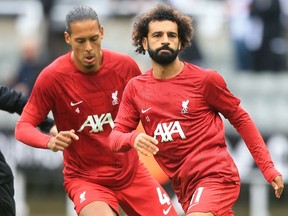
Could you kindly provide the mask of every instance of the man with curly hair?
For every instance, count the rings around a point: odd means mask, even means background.
[[[110,145],[113,151],[124,152],[133,148],[146,155],[154,155],[156,160],[170,178],[176,194],[187,216],[229,216],[234,215],[232,208],[239,195],[240,189],[240,177],[236,166],[228,151],[225,139],[224,124],[220,114],[227,118],[242,137],[265,178],[273,187],[276,197],[280,199],[284,186],[282,176],[275,168],[268,150],[260,134],[253,121],[245,110],[240,106],[240,100],[229,91],[225,82],[221,75],[214,70],[202,68],[179,60],[179,52],[190,44],[193,31],[191,19],[170,6],[160,5],[137,17],[132,30],[133,44],[136,48],[136,52],[144,54],[148,52],[151,59],[152,68],[140,76],[131,79],[125,89],[119,111],[115,121],[115,126],[110,135]],[[135,130],[140,120],[146,133],[140,133]]]
[[[114,125],[114,121],[121,101],[124,88],[130,79],[141,74],[139,67],[133,59],[127,55],[111,50],[105,49],[101,47],[104,34],[104,28],[100,23],[96,12],[90,7],[81,5],[72,9],[66,16],[66,30],[64,34],[66,43],[70,45],[72,50],[56,59],[41,72],[35,84],[29,100],[16,126],[15,134],[17,139],[27,144],[38,148],[49,149],[53,151],[63,151],[64,161],[64,186],[67,193],[74,204],[78,216],[112,216],[119,215],[118,207],[120,205],[126,214],[133,216],[176,216],[177,214],[170,198],[158,182],[153,178],[140,160],[136,150],[123,153],[112,152],[109,145],[109,135]],[[35,127],[47,114],[51,109],[59,132],[55,138],[38,132]]]

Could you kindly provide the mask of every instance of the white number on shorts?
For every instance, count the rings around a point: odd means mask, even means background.
[[[190,202],[189,208],[187,209],[189,209],[194,206],[198,204],[201,196],[204,189],[204,187],[199,187],[194,193]]]
[[[161,191],[160,187],[158,187],[156,188],[159,200],[161,204],[162,205],[166,203],[169,205],[170,205],[170,199],[167,195],[167,194],[161,192]]]

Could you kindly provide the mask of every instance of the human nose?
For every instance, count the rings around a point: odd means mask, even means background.
[[[86,51],[91,52],[92,51],[92,47],[90,42],[87,42],[86,45]]]
[[[162,44],[169,44],[169,39],[168,35],[163,35],[162,40]]]

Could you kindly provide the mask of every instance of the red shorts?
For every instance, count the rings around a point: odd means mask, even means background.
[[[65,188],[70,198],[74,203],[76,212],[79,213],[82,208],[93,201],[105,201],[119,216],[118,203],[127,215],[140,216],[146,215],[169,216],[178,216],[177,212],[173,205],[171,200],[168,195],[158,182],[153,178],[141,162],[130,186],[120,190],[112,190],[106,187],[79,179],[72,179],[67,183],[65,183]]]
[[[215,216],[233,216],[234,214],[232,208],[233,204],[235,203],[239,196],[240,190],[240,183],[224,183],[206,182],[208,183],[199,184],[196,190],[192,196],[191,200],[190,200],[183,204],[183,208],[187,214],[194,212],[211,212]]]

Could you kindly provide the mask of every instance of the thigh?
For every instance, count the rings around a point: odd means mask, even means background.
[[[11,216],[15,216],[16,214],[15,206],[14,193],[14,188],[13,181],[11,181],[4,184],[0,184],[0,215]]]
[[[186,215],[195,216],[202,215],[198,213],[213,213],[209,215],[220,216],[224,215],[227,216],[233,216],[234,214],[232,208],[239,196],[240,190],[240,183],[219,183],[211,182],[207,183],[199,184],[192,197],[188,202],[183,205],[183,207],[186,211]]]
[[[112,209],[110,207],[106,202],[98,201],[94,201],[83,207],[80,211],[79,216],[117,216],[118,214]]]
[[[65,182],[65,189],[69,197],[73,202],[75,207],[74,208],[79,216],[85,216],[108,215],[119,215],[118,208],[118,202],[114,192],[108,188],[104,187],[103,186],[82,180],[74,179],[69,181],[69,180]],[[102,214],[99,213],[102,212]]]
[[[120,206],[124,210],[126,214],[136,216],[150,215],[165,216],[179,216],[169,196],[159,183],[150,175],[149,171],[145,168],[142,162],[139,166],[132,183],[126,188],[120,191],[116,192],[119,199]]]

